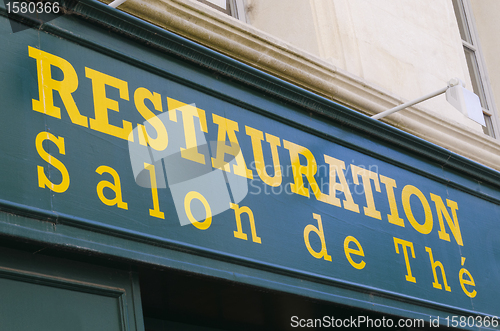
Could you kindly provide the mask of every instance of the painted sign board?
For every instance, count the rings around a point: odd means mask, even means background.
[[[14,206],[28,215],[46,215],[45,220],[65,220],[79,227],[161,245],[167,248],[214,256],[232,263],[265,268],[275,273],[288,272],[298,277],[389,298],[467,315],[476,314],[493,322],[500,313],[498,280],[500,275],[500,188],[444,167],[393,143],[379,141],[342,123],[309,113],[298,105],[290,103],[143,45],[111,36],[103,37],[104,32],[65,16],[53,21],[53,26],[102,37],[111,45],[101,49],[32,28],[12,34],[7,17],[0,17],[1,63],[0,198],[4,207]]]

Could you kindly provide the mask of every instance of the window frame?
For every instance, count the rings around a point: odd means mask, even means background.
[[[244,8],[245,8],[244,0],[226,0],[226,7],[225,11],[222,7],[220,7],[214,4],[208,0],[197,0],[197,1],[226,14],[244,22],[247,22],[246,17]]]
[[[470,0],[452,0],[452,5],[454,10],[455,16],[457,16],[457,12],[455,8],[455,3],[458,7],[458,14],[461,17],[456,17],[458,25],[459,30],[463,31],[470,40],[464,40],[461,32],[460,35],[469,75],[474,88],[476,80],[478,85],[477,88],[481,91],[474,91],[479,97],[482,102],[482,107],[483,112],[489,119],[485,119],[487,127],[483,127],[483,132],[488,135],[496,139],[500,139],[500,128],[498,114],[492,95],[491,87],[484,59],[482,53],[475,21]],[[473,64],[473,68],[470,69],[467,51],[471,52],[475,60]],[[483,104],[486,103],[486,108]],[[474,64],[478,66],[476,68]]]

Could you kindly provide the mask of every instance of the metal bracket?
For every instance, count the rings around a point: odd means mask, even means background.
[[[115,0],[110,3],[107,5],[113,8],[115,8],[127,1],[128,0]]]
[[[431,98],[444,93],[451,87],[455,86],[460,84],[460,80],[458,78],[454,78],[449,81],[447,86],[440,89],[436,91],[411,101],[405,103],[390,109],[374,115],[370,117],[374,119],[379,119],[389,115],[393,113],[411,106]]]

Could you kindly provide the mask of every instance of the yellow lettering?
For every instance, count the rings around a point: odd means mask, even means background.
[[[473,298],[477,295],[477,291],[475,290],[474,289],[471,293],[465,286],[466,285],[475,286],[475,282],[472,276],[468,270],[464,268],[462,268],[459,272],[459,279],[461,287],[464,292],[468,297]],[[465,262],[466,257],[461,257],[461,265],[463,266]],[[467,273],[468,279],[464,279],[463,275]]]
[[[152,93],[145,88],[139,87],[134,93],[134,99],[135,105],[138,111],[156,131],[156,138],[154,139],[148,134],[146,127],[138,123],[139,129],[139,143],[145,146],[148,144],[156,150],[163,151],[168,146],[168,137],[166,129],[161,120],[146,106],[144,101],[147,99],[151,101],[155,109],[160,112],[163,111],[161,99],[161,95],[155,92]]]
[[[240,207],[236,204],[230,203],[230,208],[235,211],[235,215],[237,227],[237,231],[234,231],[234,237],[245,240],[247,240],[247,235],[243,232],[242,228],[241,219],[241,214],[245,212],[248,216],[250,224],[252,236],[252,241],[257,243],[261,243],[261,238],[257,236],[253,212],[252,212],[250,208],[246,206]]]
[[[389,223],[391,223],[405,228],[404,220],[398,216],[399,215],[397,206],[394,192],[394,188],[396,188],[396,181],[386,176],[380,175],[380,181],[384,184],[386,188],[387,196],[390,208],[391,214],[387,214],[388,219]]]
[[[61,119],[61,111],[59,107],[54,106],[53,92],[57,90],[61,98],[70,118],[73,123],[81,126],[88,127],[88,122],[86,117],[81,115],[71,94],[78,88],[78,79],[76,71],[69,62],[62,58],[29,46],[28,45],[29,56],[36,59],[37,63],[37,69],[39,96],[39,100],[32,99],[32,110],[57,118]],[[51,66],[59,68],[63,73],[64,78],[60,81],[52,79]]]
[[[125,81],[86,67],[85,69],[86,77],[92,79],[92,86],[94,102],[95,119],[90,118],[90,128],[100,132],[126,140],[130,139],[131,142],[134,136],[130,134],[132,130],[132,125],[130,122],[123,120],[122,123],[123,127],[114,126],[109,123],[108,110],[119,112],[119,105],[117,101],[107,98],[106,93],[106,86],[110,86],[119,89],[120,98],[129,101],[128,83]]]
[[[412,256],[412,258],[415,258],[415,254],[412,242],[407,241],[394,237],[393,237],[395,248],[396,254],[400,254],[398,245],[402,245],[403,253],[405,261],[407,273],[405,277],[407,282],[412,282],[416,283],[416,278],[412,276],[410,264],[408,254],[407,248],[410,248]]]
[[[352,254],[365,257],[364,252],[358,240],[352,236],[348,236],[344,241],[344,250],[346,257],[351,265],[355,268],[358,269],[363,269],[366,265],[365,261],[361,260],[361,262],[357,263],[352,259],[351,254]],[[352,242],[357,246],[357,249],[350,248],[348,244]]]
[[[433,218],[431,210],[428,201],[420,190],[414,186],[410,185],[406,185],[403,189],[402,194],[402,201],[405,213],[409,221],[414,228],[419,232],[423,234],[428,234],[432,231],[433,225]],[[423,225],[417,222],[413,214],[410,202],[411,195],[416,195],[419,199],[424,209],[425,215],[425,220]]]
[[[247,169],[247,167],[235,133],[238,132],[238,123],[212,113],[214,123],[218,125],[218,130],[217,147],[216,158],[212,158],[212,166],[215,168],[230,172],[230,166],[225,160],[225,155],[228,154],[235,157],[236,164],[233,164],[233,170],[234,174],[251,179],[253,178],[252,170]],[[231,145],[230,146],[226,145],[226,136],[228,137]]]
[[[363,208],[365,215],[381,220],[381,214],[375,207],[374,199],[372,190],[371,181],[373,181],[375,188],[377,192],[381,192],[380,183],[379,184],[378,174],[369,170],[353,165],[351,165],[352,175],[354,184],[359,185],[359,181],[358,176],[361,176],[362,178],[363,187],[367,206]]]
[[[180,148],[181,152],[181,157],[201,164],[205,164],[205,156],[198,152],[194,121],[194,117],[198,117],[201,130],[206,133],[208,132],[206,117],[204,110],[195,107],[167,97],[167,100],[169,112],[169,119],[177,123],[177,115],[176,110],[181,111],[185,138],[186,148]]]
[[[153,204],[153,209],[149,209],[149,215],[155,217],[159,218],[164,219],[164,213],[160,211],[159,206],[158,192],[157,187],[156,174],[154,165],[148,164],[149,163],[144,163],[144,165],[145,169],[149,171],[150,176],[150,180],[152,196]]]
[[[325,195],[321,193],[320,189],[314,177],[317,171],[317,163],[312,153],[307,148],[285,140],[283,142],[283,147],[289,150],[294,180],[294,183],[290,185],[291,189],[293,193],[308,197],[310,196],[309,189],[305,188],[302,176],[305,175],[315,196],[319,200],[323,199],[326,203],[327,200]],[[299,154],[305,157],[307,162],[305,166],[301,165]]]
[[[266,133],[266,140],[270,145],[271,150],[274,173],[273,177],[269,176],[266,169],[267,168],[264,159],[262,147],[262,142],[264,138],[263,132],[259,130],[246,126],[245,125],[246,132],[251,138],[256,170],[259,176],[267,185],[275,187],[281,185],[282,181],[282,176],[279,157],[278,153],[277,146],[281,146],[279,138],[270,134]]]
[[[117,207],[123,209],[127,210],[128,206],[126,202],[123,201],[122,195],[120,178],[117,172],[112,168],[104,165],[100,165],[95,171],[100,175],[101,175],[105,172],[109,173],[113,177],[114,183],[107,181],[103,180],[99,182],[96,188],[97,193],[99,198],[104,204],[108,206],[112,206],[117,205]],[[115,197],[112,199],[108,199],[104,194],[104,188],[108,187],[107,188],[111,189],[115,193]]]
[[[446,292],[447,291],[451,291],[451,290],[450,286],[448,286],[446,277],[443,265],[440,261],[434,261],[432,252],[431,248],[427,247],[425,247],[426,252],[428,252],[430,260],[432,270],[434,278],[433,287],[438,289],[442,289],[442,285],[439,282],[437,276],[436,268],[440,267]]]
[[[57,137],[52,134],[48,132],[40,132],[37,136],[35,140],[36,149],[41,158],[48,163],[53,166],[61,172],[62,179],[60,184],[55,184],[50,181],[45,174],[43,166],[37,166],[38,180],[38,184],[41,189],[47,187],[51,190],[58,193],[62,193],[66,191],[70,184],[70,179],[69,174],[66,168],[62,162],[55,158],[44,150],[42,145],[44,140],[49,140],[55,144],[58,148],[60,154],[65,155],[65,146],[63,137]]]
[[[184,205],[187,217],[192,224],[197,228],[201,230],[205,230],[209,228],[211,224],[212,220],[212,215],[210,207],[207,200],[203,195],[195,191],[191,191],[186,194],[184,201]],[[198,222],[193,215],[191,209],[191,202],[194,198],[198,200],[203,204],[206,213],[204,222]]]
[[[349,187],[344,174],[345,167],[345,163],[342,161],[334,158],[327,155],[324,155],[325,162],[329,165],[329,195],[323,195],[321,201],[340,207],[340,199],[336,197],[336,191],[340,191],[344,193],[343,208],[358,213],[359,213],[359,206],[354,203]],[[339,182],[335,181],[338,176]]]
[[[323,228],[321,219],[320,215],[313,213],[313,218],[318,221],[318,228],[311,224],[307,225],[304,230],[304,241],[307,248],[310,254],[314,257],[318,259],[324,258],[327,261],[332,261],[331,255],[328,255],[326,245]],[[310,243],[309,237],[311,232],[315,232],[319,237],[321,244],[321,248],[320,252],[316,252],[312,247]]]
[[[450,241],[450,237],[445,228],[443,220],[443,216],[444,216],[451,231],[458,245],[463,246],[463,242],[460,229],[456,212],[458,209],[457,203],[451,200],[447,199],[446,200],[448,207],[450,207],[452,213],[453,221],[448,212],[441,198],[434,194],[430,193],[431,199],[435,204],[439,222],[440,226],[440,230],[438,230],[439,238],[446,241]]]

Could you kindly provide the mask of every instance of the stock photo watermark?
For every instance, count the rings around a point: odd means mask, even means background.
[[[44,24],[53,20],[67,13],[76,5],[77,1],[75,0],[60,2],[62,1],[42,0],[31,1],[23,0],[25,1],[3,0],[12,31],[14,33],[20,32],[32,27],[40,27]]]
[[[138,125],[130,134],[129,146],[130,159],[135,180],[139,186],[152,189],[155,195],[159,189],[170,188],[177,214],[181,225],[196,224],[208,219],[208,225],[212,217],[236,206],[248,195],[292,195],[301,194],[301,190],[308,190],[310,185],[315,195],[322,195],[336,198],[337,195],[346,194],[346,186],[351,187],[348,195],[365,195],[367,188],[372,189],[369,183],[359,181],[358,175],[363,173],[378,174],[377,165],[346,167],[342,164],[329,164],[311,165],[309,159],[307,166],[302,165],[298,158],[284,167],[274,156],[272,164],[265,164],[263,160],[252,161],[247,170],[240,146],[231,139],[227,141],[208,141],[206,135],[207,130],[205,122],[201,121],[199,129],[192,123],[185,123],[177,120],[177,112],[191,114],[185,118],[193,118],[199,111],[195,104],[185,105],[151,118]],[[157,131],[155,139],[147,133]],[[380,184],[376,183],[374,188],[380,191]],[[140,138],[134,142],[133,136]],[[283,182],[290,179],[294,182]]]

